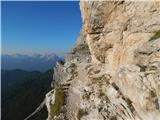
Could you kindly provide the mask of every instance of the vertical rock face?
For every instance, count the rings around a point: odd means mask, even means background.
[[[55,91],[60,89],[64,92],[63,105],[57,107],[56,114],[48,119],[61,120],[134,120],[160,120],[160,1],[151,0],[149,1],[80,1],[80,7],[82,14],[83,26],[76,44],[68,55],[67,55],[64,63],[58,63],[55,69],[54,80],[55,78]],[[56,102],[52,102],[53,106]],[[56,98],[55,94],[52,94]]]

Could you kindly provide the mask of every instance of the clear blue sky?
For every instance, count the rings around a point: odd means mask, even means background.
[[[79,6],[79,2],[77,1],[71,2],[67,1],[63,2],[61,1],[57,2],[53,1],[48,2],[40,1],[42,2],[21,1],[15,2],[17,1],[9,1],[7,2],[2,2],[2,53],[30,53],[36,53],[49,52],[60,53],[67,52],[72,46],[76,40],[81,28],[81,16]]]

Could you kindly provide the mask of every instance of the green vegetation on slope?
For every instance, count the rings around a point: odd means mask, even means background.
[[[155,40],[159,38],[160,38],[160,30],[158,31],[156,31],[149,41]]]
[[[52,117],[59,114],[59,111],[62,106],[63,106],[64,102],[64,95],[65,95],[63,90],[60,86],[59,88],[54,89],[56,90],[55,95],[55,102],[52,106],[51,104],[51,113],[52,115],[51,114]]]

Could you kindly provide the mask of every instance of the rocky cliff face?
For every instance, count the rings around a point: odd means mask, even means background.
[[[77,42],[71,51],[66,57],[65,62],[57,63],[54,76],[55,82],[55,89],[46,95],[46,102],[48,110],[48,120],[160,120],[160,1],[151,0],[149,1],[104,1],[80,1],[80,7],[82,14],[83,26],[79,36]]]

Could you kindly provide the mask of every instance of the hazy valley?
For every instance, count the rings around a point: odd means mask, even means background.
[[[45,94],[50,90],[51,90],[51,83],[53,79],[53,67],[58,60],[60,60],[60,58],[54,54],[47,55],[44,55],[38,54],[30,56],[17,54],[15,55],[3,55],[2,58],[1,82],[1,83],[2,113],[2,120],[22,120],[25,118],[35,110],[45,98]],[[36,120],[45,119],[47,116],[47,110],[45,106],[40,112],[30,119],[31,120]]]

